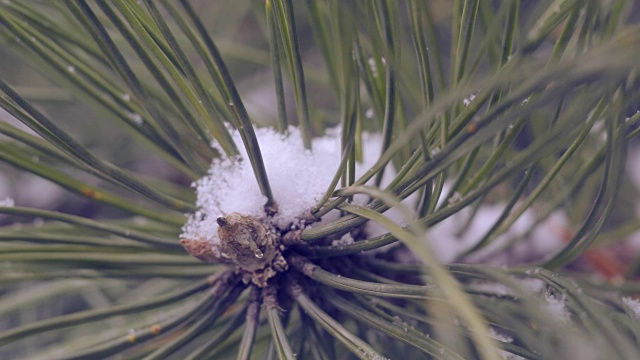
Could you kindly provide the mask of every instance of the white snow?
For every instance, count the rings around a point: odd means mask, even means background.
[[[314,139],[312,145],[313,151],[304,150],[300,130],[291,126],[286,137],[269,128],[261,128],[255,129],[272,191],[278,206],[278,212],[272,220],[279,228],[284,228],[313,207],[326,191],[339,165],[341,156],[340,133],[337,129],[330,129],[325,136]],[[220,216],[235,212],[260,218],[266,216],[263,209],[266,199],[261,193],[250,163],[238,132],[234,130],[231,135],[240,150],[242,159],[215,159],[207,175],[193,184],[196,189],[198,211],[190,217],[183,229],[182,237],[193,239],[207,239],[214,244],[218,243],[216,219]],[[356,170],[358,174],[363,174],[378,158],[381,147],[381,136],[364,133],[363,138],[363,163]]]
[[[476,97],[476,95],[477,94],[473,93],[467,98],[463,99],[463,103],[466,107],[470,106],[472,102],[473,102]]]
[[[565,214],[559,211],[553,213],[544,221],[536,226],[535,230],[525,239],[523,239],[534,222],[535,218],[535,211],[529,208],[515,221],[511,228],[496,238],[488,245],[482,249],[466,257],[463,261],[472,263],[484,262],[499,266],[519,264],[544,256],[561,247],[563,243],[561,230],[568,226],[568,220]],[[428,234],[429,241],[439,260],[444,263],[450,263],[456,260],[467,250],[476,245],[499,218],[505,207],[505,203],[482,204],[464,232],[461,227],[466,224],[473,211],[468,207],[462,210],[430,228]],[[449,185],[445,184],[442,194],[447,194],[449,190]],[[438,201],[441,205],[444,196]]]
[[[128,114],[127,112],[127,117],[131,120],[137,125],[142,125],[144,120],[143,119],[141,115],[137,113],[129,112]]]
[[[374,78],[378,78],[379,74],[379,70],[377,66],[377,64],[374,58],[372,57],[371,56],[368,60],[368,64],[370,68],[372,75]],[[381,60],[382,64],[386,64],[386,60],[383,58],[381,58]]]
[[[513,338],[507,335],[503,334],[499,332],[494,328],[493,327],[489,327],[489,334],[488,332],[489,337],[493,338],[493,339],[507,343],[511,343],[513,342]]]
[[[635,313],[636,319],[640,319],[640,301],[636,299],[629,297],[623,297],[622,299],[625,305],[628,307]]]
[[[351,234],[350,233],[346,233],[340,239],[332,241],[332,246],[342,246],[349,245],[354,243],[354,240]]]
[[[313,139],[313,151],[304,150],[300,130],[291,126],[286,137],[271,128],[259,128],[255,130],[274,197],[278,205],[278,212],[271,220],[280,230],[290,226],[301,228],[307,225],[297,220],[313,207],[325,192],[339,165],[341,154],[339,129],[330,129],[325,136]],[[474,263],[483,262],[498,266],[521,264],[549,254],[563,245],[562,230],[569,227],[566,215],[561,212],[554,213],[531,233],[527,233],[536,218],[534,209],[527,209],[508,231],[499,236],[488,246],[463,259],[458,258],[478,242],[497,220],[505,207],[505,203],[483,204],[465,231],[460,231],[471,214],[471,208],[466,208],[429,229],[427,238],[438,259],[445,264],[458,260]],[[182,238],[207,240],[214,244],[218,243],[216,218],[235,212],[259,218],[265,218],[264,206],[266,199],[261,193],[238,131],[232,130],[232,136],[241,153],[241,159],[217,159],[212,162],[208,175],[192,184],[196,189],[198,211],[190,216],[183,230]],[[378,158],[381,147],[381,135],[363,134],[363,163],[356,167],[357,174],[363,174]],[[376,223],[369,222],[364,228],[369,238],[388,232]],[[391,208],[384,215],[400,225],[406,224],[410,219],[405,219],[397,209]],[[386,170],[382,183],[383,187],[396,173],[390,166]],[[335,245],[343,245],[354,241],[347,236],[335,241]],[[410,208],[414,208],[415,196],[410,196],[403,202]],[[449,194],[448,184],[444,185],[443,194]],[[452,196],[452,202],[459,201],[459,196]],[[337,211],[328,216],[334,218]],[[442,197],[438,203],[444,202]]]
[[[12,198],[8,197],[3,200],[0,200],[0,207],[11,207],[15,206],[15,202]]]
[[[500,296],[513,295],[513,291],[508,287],[502,284],[494,282],[478,281],[472,281],[468,286],[475,291],[485,292],[490,294],[494,294]]]
[[[374,117],[375,113],[373,109],[372,108],[368,108],[370,109],[367,109],[365,113],[365,117],[368,119],[372,119]]]
[[[546,293],[545,295],[545,299],[547,303],[547,307],[546,308],[552,317],[562,323],[566,324],[570,322],[571,316],[566,307],[566,297],[561,295],[557,295]]]
[[[538,279],[532,278],[525,278],[523,279],[519,279],[519,283],[525,291],[528,291],[533,294],[537,294],[541,293],[544,289],[546,285],[543,281]],[[533,270],[534,274],[537,270]]]
[[[494,328],[490,326],[488,335],[492,338],[499,341],[509,344],[513,342],[513,338],[505,334],[499,332]],[[499,350],[501,357],[505,360],[515,360],[524,359],[523,357],[513,354],[503,350]]]

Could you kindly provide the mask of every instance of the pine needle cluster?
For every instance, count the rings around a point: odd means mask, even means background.
[[[331,0],[199,1],[195,0],[9,1],[0,2],[0,184],[30,173],[65,191],[61,202],[35,202],[27,198],[44,198],[51,187],[19,186],[0,205],[0,357],[39,359],[352,359],[585,359],[637,359],[640,346],[639,258],[627,237],[640,227],[633,209],[634,196],[626,168],[640,119],[640,8],[632,0],[456,1]]]

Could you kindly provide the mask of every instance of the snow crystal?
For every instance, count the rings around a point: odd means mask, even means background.
[[[0,200],[0,207],[11,207],[15,206],[15,201],[11,198],[8,197],[3,200]]]
[[[272,219],[273,223],[283,230],[314,206],[326,191],[339,165],[341,156],[341,135],[338,130],[330,129],[324,137],[315,138],[312,143],[313,151],[304,150],[301,133],[297,128],[289,127],[288,136],[284,136],[269,128],[260,128],[255,130],[270,184],[279,211]],[[216,218],[235,212],[259,218],[265,217],[264,206],[266,199],[261,193],[239,133],[233,129],[232,136],[241,153],[241,159],[215,159],[207,175],[193,184],[196,189],[198,211],[190,217],[183,229],[182,237],[192,239],[206,239],[214,244],[218,243]],[[357,174],[362,174],[377,160],[382,144],[380,135],[363,134],[363,146],[364,162],[356,167]]]
[[[340,246],[349,245],[354,243],[354,240],[350,233],[345,233],[340,239],[332,241],[332,246]]]
[[[470,106],[473,101],[476,97],[476,94],[472,94],[467,98],[463,99],[463,103],[466,107]]]
[[[640,301],[636,299],[629,297],[623,297],[622,299],[625,305],[629,308],[634,312],[637,319],[640,319]]]

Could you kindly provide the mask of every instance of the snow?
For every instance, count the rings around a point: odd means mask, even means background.
[[[493,240],[490,244],[468,256],[463,260],[466,262],[479,263],[483,262],[498,266],[521,264],[544,256],[558,249],[563,245],[562,234],[562,229],[568,227],[569,221],[566,215],[560,211],[556,211],[536,227],[527,238],[523,239],[527,234],[535,220],[535,211],[529,208],[520,216],[508,230]],[[482,204],[464,232],[461,226],[467,223],[472,211],[469,207],[465,208],[430,228],[427,236],[428,240],[438,259],[443,263],[450,263],[457,260],[466,251],[476,245],[500,217],[506,205],[502,203]],[[443,202],[444,194],[449,194],[449,185],[445,184],[439,203]]]
[[[489,337],[490,337],[496,340],[507,343],[511,343],[513,342],[513,338],[507,335],[498,332],[495,328],[491,327],[489,329]]]
[[[441,263],[460,261],[475,263],[483,262],[498,266],[510,266],[524,263],[543,257],[563,246],[562,230],[569,227],[567,216],[559,211],[554,213],[529,233],[536,217],[535,209],[527,209],[512,226],[483,249],[461,259],[463,253],[477,244],[498,219],[506,205],[502,203],[481,205],[465,232],[461,228],[473,211],[468,207],[430,228],[426,238]],[[271,128],[259,128],[255,130],[269,180],[279,211],[270,221],[280,229],[290,228],[301,229],[308,225],[300,220],[317,202],[324,194],[340,163],[341,151],[341,135],[339,129],[329,129],[324,137],[313,139],[313,152],[304,149],[300,132],[297,128],[290,127],[286,136]],[[212,245],[219,244],[216,218],[235,212],[258,218],[267,218],[263,207],[267,200],[261,193],[238,132],[231,129],[232,137],[241,152],[240,158],[234,159],[222,158],[213,161],[207,175],[193,184],[196,190],[198,211],[190,216],[183,230],[182,238],[210,241]],[[362,141],[364,161],[357,166],[356,173],[362,174],[373,165],[379,156],[382,142],[380,134],[365,134]],[[370,221],[364,228],[368,238],[387,233],[386,229]],[[383,214],[400,225],[406,225],[410,219],[404,219],[400,211],[394,207]],[[390,167],[386,169],[382,184],[383,188],[394,176],[396,172]],[[343,238],[335,240],[333,245],[350,244],[354,240],[346,234]],[[409,208],[414,208],[416,198],[414,194],[403,201]],[[444,205],[444,196],[450,192],[449,184],[445,184],[439,204]],[[326,216],[334,221],[338,212],[334,211]],[[454,193],[450,202],[460,201],[460,196]],[[327,223],[328,219],[322,219],[322,223]]]
[[[547,307],[546,308],[550,315],[560,322],[566,324],[570,322],[571,316],[566,307],[566,297],[562,295],[557,295],[546,292],[545,297]]]
[[[474,92],[473,94],[469,94],[471,95],[467,98],[463,99],[463,103],[465,107],[466,107],[470,106],[472,102],[473,102],[476,97],[476,95]]]
[[[332,246],[342,246],[349,245],[354,243],[354,240],[351,234],[350,233],[346,233],[340,239],[332,241]]]
[[[372,108],[368,108],[370,109],[367,109],[365,113],[365,117],[368,119],[372,119],[374,117],[375,113],[373,109]]]
[[[131,120],[137,125],[142,125],[143,123],[143,119],[141,115],[133,112],[129,112],[128,114],[127,112],[127,117]]]
[[[523,279],[519,279],[519,284],[525,291],[529,291],[530,293],[535,294],[541,293],[544,289],[546,285],[543,281],[538,279],[532,278],[525,278]],[[534,274],[538,270],[533,270]]]
[[[314,139],[312,143],[313,151],[304,150],[300,130],[291,126],[286,137],[269,128],[259,128],[255,130],[272,191],[278,206],[278,212],[271,221],[281,229],[288,227],[315,205],[326,191],[339,165],[341,156],[341,135],[339,130],[333,129],[328,130],[325,136]],[[241,153],[241,159],[217,159],[213,161],[207,176],[195,182],[198,211],[190,217],[183,229],[182,237],[192,239],[206,239],[214,244],[218,243],[216,218],[235,212],[259,218],[266,217],[263,209],[266,199],[261,193],[250,163],[238,132],[233,129],[232,136]],[[363,163],[356,167],[356,173],[362,174],[375,163],[379,155],[382,141],[380,135],[363,133]],[[216,144],[211,145],[217,148]]]
[[[504,296],[513,295],[513,291],[508,287],[502,284],[493,282],[476,281],[472,281],[468,286],[475,291],[478,291],[486,293],[493,294],[500,296]]]
[[[0,200],[0,207],[11,207],[15,206],[15,201],[11,198],[8,197],[3,200]]]
[[[640,301],[636,299],[629,297],[623,297],[622,300],[625,305],[631,310],[635,313],[636,319],[640,319]]]
[[[513,338],[509,336],[499,332],[494,328],[490,326],[488,335],[492,338],[499,341],[509,344],[513,342]],[[503,350],[499,350],[501,357],[506,360],[515,360],[524,359],[523,357],[513,354]]]

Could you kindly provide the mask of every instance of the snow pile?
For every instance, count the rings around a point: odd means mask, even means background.
[[[297,128],[289,127],[289,136],[284,136],[269,128],[256,129],[256,136],[258,140],[272,191],[278,206],[278,212],[273,219],[274,225],[284,229],[315,205],[326,191],[339,165],[341,156],[341,133],[335,129],[329,130],[324,137],[315,138],[312,143],[313,151],[304,150],[301,133]],[[192,239],[207,239],[214,244],[218,243],[216,218],[235,212],[259,218],[266,216],[263,209],[266,199],[261,193],[239,133],[234,130],[232,136],[241,153],[241,159],[215,159],[207,175],[193,184],[196,189],[198,211],[190,217],[183,229],[182,237]],[[357,168],[358,174],[362,174],[375,163],[379,156],[382,142],[380,135],[370,134],[363,134],[364,160]]]

